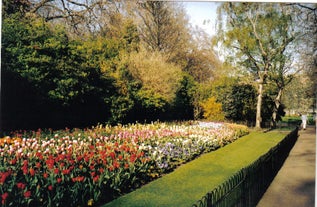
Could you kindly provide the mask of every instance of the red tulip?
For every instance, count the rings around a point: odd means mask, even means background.
[[[120,167],[120,163],[119,163],[116,161],[114,161],[113,165],[114,169],[116,169]]]
[[[11,161],[11,165],[15,165],[17,161],[16,159],[12,159]]]
[[[121,156],[120,154],[118,157],[119,160],[122,160],[123,158],[122,154]]]
[[[53,190],[53,186],[51,185],[49,185],[48,188],[48,190],[52,191]]]
[[[32,168],[30,168],[29,172],[31,176],[34,176],[35,174],[35,170]]]
[[[49,169],[53,169],[54,167],[54,163],[55,163],[54,159],[50,158],[46,160],[46,164],[48,168]]]
[[[89,156],[87,154],[84,159],[85,162],[89,162]]]
[[[22,173],[26,175],[28,172],[28,167],[24,165],[21,167],[21,170],[24,172]]]
[[[71,181],[76,182],[80,182],[84,181],[85,177],[83,176],[79,176],[71,179],[73,180]]]
[[[55,174],[58,174],[59,173],[59,169],[57,168],[55,168],[54,171]]]
[[[92,163],[89,168],[91,169],[89,170],[94,170],[95,168],[95,167]]]
[[[17,186],[18,188],[23,190],[26,186],[26,184],[20,182],[16,184],[18,185]]]
[[[117,155],[113,152],[112,151],[109,155],[113,160],[116,156]]]
[[[43,173],[43,177],[46,178],[48,177],[48,173]]]
[[[109,166],[108,169],[109,171],[113,171],[114,170],[113,166]]]
[[[31,197],[31,191],[27,191],[24,193],[24,197],[27,198]]]
[[[1,195],[2,201],[2,205],[4,205],[6,200],[9,195],[6,191],[5,193]]]
[[[23,163],[24,166],[27,166],[28,164],[28,160],[24,160]]]
[[[104,169],[103,168],[99,168],[99,172],[102,174],[104,171]]]
[[[94,177],[93,176],[93,181],[96,182],[99,180],[99,175],[98,175]]]
[[[36,152],[36,157],[37,157],[41,160],[43,160],[43,156],[41,152]]]
[[[12,172],[8,171],[1,173],[0,171],[0,184],[3,184],[4,183],[6,179],[11,173]]]
[[[37,161],[36,166],[38,169],[41,167],[41,163],[39,162],[38,163]]]
[[[136,154],[132,154],[130,157],[130,162],[133,163],[134,163],[136,159],[137,159]]]
[[[62,169],[62,174],[66,175],[69,174],[70,174],[70,169],[64,169],[63,171]]]

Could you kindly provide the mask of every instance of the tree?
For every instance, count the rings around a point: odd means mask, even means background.
[[[200,83],[204,83],[209,82],[215,79],[222,70],[222,64],[214,50],[212,44],[211,37],[207,35],[204,31],[197,30],[192,33],[192,40],[189,45],[189,50],[186,55],[186,64],[184,70],[194,77],[195,81]]]
[[[143,3],[139,3],[138,11],[138,15],[140,18],[139,30],[140,32],[140,37],[146,49],[152,52],[158,51],[163,54],[167,57],[168,61],[172,61],[176,63],[180,61],[179,58],[184,56],[183,53],[187,51],[187,45],[189,41],[190,37],[188,28],[185,26],[189,23],[186,17],[184,9],[177,4],[176,3],[160,1],[146,1]]]
[[[220,11],[226,14],[226,29],[222,28],[218,31],[221,34],[219,39],[223,42],[225,46],[231,49],[230,53],[236,58],[236,63],[244,68],[254,75],[254,78],[258,84],[256,116],[256,127],[260,129],[262,119],[261,114],[264,86],[267,82],[268,77],[273,65],[277,62],[281,61],[281,58],[285,58],[284,53],[290,43],[295,39],[295,34],[291,23],[291,14],[284,11],[281,4],[247,3],[224,3]]]
[[[7,119],[8,126],[15,128],[56,127],[75,127],[86,126],[100,122],[107,122],[113,124],[149,120],[178,118],[183,119],[202,118],[202,109],[200,103],[210,97],[211,83],[217,76],[221,64],[211,47],[206,36],[197,34],[197,39],[191,38],[187,19],[184,8],[178,3],[150,1],[141,2],[116,0],[112,1],[95,0],[91,1],[56,0],[5,0],[3,3],[2,46],[1,50],[2,60],[1,82],[3,82],[1,115]],[[15,118],[11,114],[18,114]]]
[[[20,96],[23,92],[30,92],[31,96],[27,96],[23,95],[19,97],[9,96],[2,98],[2,113],[8,113],[14,111],[13,105],[16,108],[23,108],[23,101],[30,105],[30,109],[25,111],[21,111],[20,115],[23,119],[15,121],[20,122],[29,123],[29,121],[20,121],[26,119],[35,120],[39,126],[48,125],[59,127],[62,125],[83,126],[105,120],[108,117],[109,107],[107,100],[113,92],[112,81],[109,77],[103,76],[101,74],[100,66],[87,58],[85,50],[79,42],[69,39],[63,28],[51,27],[40,18],[31,16],[26,18],[21,19],[19,15],[12,14],[3,21],[2,57],[7,61],[2,62],[2,80],[6,83],[3,89],[5,95],[8,90],[16,91]],[[28,126],[24,125],[22,127],[34,127],[36,123]],[[19,79],[23,83],[15,85]],[[12,120],[16,117],[5,116]],[[19,88],[22,84],[26,88]]]
[[[298,3],[289,5],[296,11],[296,19],[294,19],[294,22],[297,23],[299,30],[301,30],[303,34],[300,39],[301,46],[302,46],[299,52],[301,60],[303,60],[303,67],[306,68],[306,74],[309,78],[311,83],[306,89],[307,93],[307,98],[312,100],[313,110],[317,110],[317,81],[316,83],[317,75],[317,12],[316,14],[317,8],[317,4],[303,4]]]
[[[63,25],[67,31],[68,35],[73,38],[87,39],[90,35],[95,37],[99,35],[104,36],[113,37],[120,34],[123,24],[124,19],[130,19],[132,11],[135,6],[135,2],[131,1],[124,1],[120,0],[110,1],[97,0],[91,1],[58,0],[57,0],[5,0],[3,4],[3,11],[4,15],[18,12],[23,16],[41,17],[45,21],[57,25]]]
[[[223,66],[217,55],[213,49],[211,38],[203,31],[196,29],[192,34],[192,38],[188,46],[188,51],[183,58],[185,65],[184,63],[183,71],[192,76],[193,80],[195,84],[194,90],[190,91],[192,104],[194,116],[193,114],[194,119],[199,119],[203,117],[203,110],[200,102],[205,102],[211,96],[210,94],[212,86],[216,80],[223,76],[227,75]]]
[[[310,91],[311,87],[314,83],[310,81],[310,77],[309,77],[304,73],[300,73],[293,77],[292,82],[285,87],[285,93],[283,97],[282,98],[287,110],[290,115],[298,115],[298,114],[309,110],[309,108],[313,102],[313,98],[314,97],[310,96]]]
[[[21,17],[25,15],[26,13],[30,11],[30,7],[31,5],[30,1],[26,0],[15,0],[17,1],[9,0],[5,0],[3,1],[2,2],[2,15],[4,19],[8,17],[13,14],[17,14],[21,15]]]
[[[107,62],[107,64],[103,64],[102,69],[105,75],[107,74],[114,79],[114,85],[116,89],[116,93],[111,96],[111,116],[109,120],[111,124],[121,123],[125,123],[137,120],[133,115],[136,110],[137,106],[137,102],[136,93],[140,90],[141,86],[140,82],[134,78],[129,70],[129,60],[121,57],[122,55],[111,61]]]
[[[283,106],[282,101],[282,96],[284,93],[286,87],[290,84],[294,77],[296,72],[297,74],[300,70],[300,68],[297,68],[297,69],[288,62],[291,58],[285,54],[281,54],[281,56],[277,57],[276,61],[274,61],[273,60],[271,69],[268,74],[269,80],[270,81],[274,84],[275,84],[276,88],[275,90],[276,92],[273,99],[274,100],[273,115],[272,113],[271,127],[275,128],[277,123],[278,119],[279,112]]]
[[[168,107],[172,106],[175,99],[176,93],[179,87],[182,76],[182,72],[180,67],[172,63],[168,63],[167,58],[162,54],[157,51],[155,52],[148,52],[142,49],[138,52],[130,53],[128,57],[129,64],[128,68],[134,79],[138,81],[141,85],[140,90],[136,93],[136,97],[142,107],[144,112],[148,112],[147,120],[150,118],[149,114],[152,114],[152,118],[159,118],[159,115],[167,111]]]
[[[195,82],[193,77],[186,73],[184,73],[182,78],[180,82],[180,86],[176,92],[176,95],[175,100],[172,107],[173,113],[171,113],[174,119],[179,120],[191,120],[195,118],[194,115],[194,109],[195,107],[194,102],[194,98],[197,88],[197,82]]]
[[[232,120],[236,122],[243,122],[245,121],[249,123],[254,123],[255,112],[256,106],[256,90],[253,85],[247,84],[234,84],[231,88],[228,95],[226,100],[223,100],[223,105],[225,113],[227,119]]]

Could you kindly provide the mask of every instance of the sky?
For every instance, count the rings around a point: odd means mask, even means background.
[[[217,16],[217,8],[220,3],[218,2],[203,2],[195,1],[197,2],[192,1],[194,2],[183,2],[183,4],[187,12],[189,19],[190,24],[194,27],[197,26],[199,27],[205,31],[210,35],[214,35],[215,33],[215,28]]]
[[[220,0],[217,1],[219,2],[211,2],[208,0],[202,0],[198,1],[192,0],[178,0],[182,2],[185,8],[190,19],[190,23],[194,28],[196,25],[201,28],[205,31],[210,35],[214,35],[216,30],[215,28],[217,16],[217,7],[221,4]],[[286,2],[307,3],[317,3],[317,0],[277,0],[276,2]],[[266,2],[275,2],[274,0],[242,0],[245,1]],[[233,1],[242,1],[240,0],[230,0]],[[207,20],[207,24],[204,24],[204,20],[206,22]]]

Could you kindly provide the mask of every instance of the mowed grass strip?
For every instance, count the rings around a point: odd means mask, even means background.
[[[253,132],[224,147],[212,152],[204,154],[198,158],[188,163],[181,166],[171,173],[164,176],[142,187],[111,202],[104,205],[103,207],[162,207],[166,206],[171,207],[176,206],[189,207],[193,204],[208,192],[212,190],[242,168],[250,164],[262,155],[266,153],[271,148],[281,141],[290,131],[284,132],[271,131],[266,133],[260,132]]]

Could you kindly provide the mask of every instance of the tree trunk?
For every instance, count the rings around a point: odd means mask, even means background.
[[[259,84],[258,91],[257,103],[256,110],[256,123],[255,127],[257,128],[261,128],[262,117],[261,116],[262,101],[263,93],[263,81],[261,80]]]
[[[272,120],[271,127],[275,128],[276,126],[276,122],[278,110],[280,106],[281,102],[281,100],[283,89],[279,89],[278,94],[275,99],[274,102],[274,107],[272,116]]]

